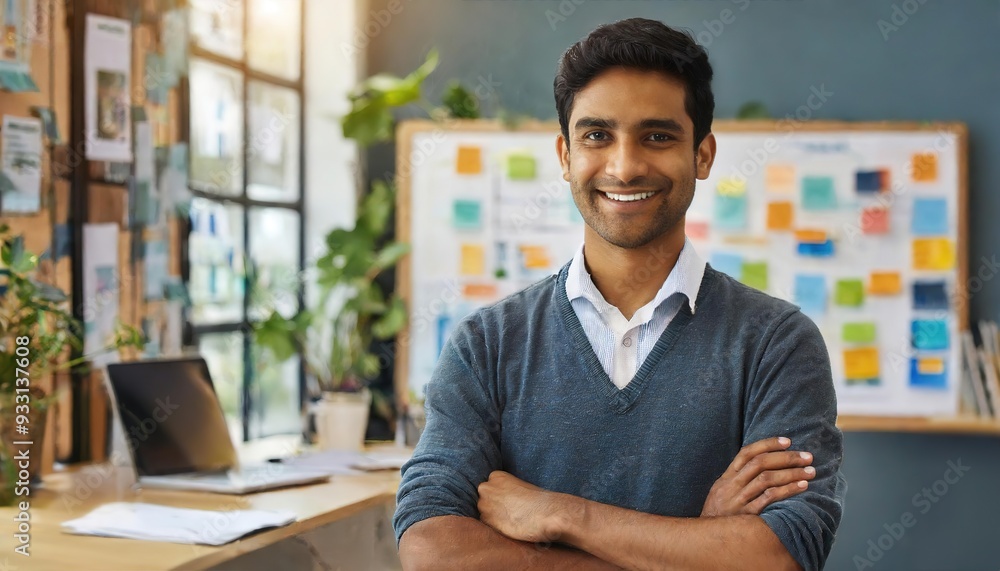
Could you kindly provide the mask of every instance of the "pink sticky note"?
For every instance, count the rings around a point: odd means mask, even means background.
[[[707,221],[689,221],[691,220],[685,222],[685,232],[688,238],[695,240],[707,240],[709,233],[709,225]]]
[[[889,232],[889,213],[888,209],[881,207],[871,207],[863,209],[860,220],[862,232],[866,234],[885,234]]]

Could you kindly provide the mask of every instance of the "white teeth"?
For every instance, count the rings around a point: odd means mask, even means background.
[[[650,197],[655,194],[655,190],[654,192],[650,192],[631,194],[622,194],[604,193],[608,198],[619,201],[626,202],[640,200]]]

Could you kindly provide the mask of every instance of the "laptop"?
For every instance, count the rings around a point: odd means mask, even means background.
[[[239,494],[324,481],[330,477],[329,473],[299,469],[280,463],[240,466],[205,359],[198,357],[107,364],[106,370],[116,416],[120,419],[139,484],[143,486],[234,494]]]

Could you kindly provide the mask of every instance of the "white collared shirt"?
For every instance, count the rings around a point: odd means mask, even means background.
[[[582,244],[570,265],[566,283],[567,296],[601,364],[615,385],[621,390],[630,382],[651,350],[683,304],[686,297],[693,315],[706,263],[696,252],[690,242],[686,240],[675,265],[654,298],[635,312],[631,319],[625,319],[619,309],[606,301],[591,279],[584,262],[584,249]]]

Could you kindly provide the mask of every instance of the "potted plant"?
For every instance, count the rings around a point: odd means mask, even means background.
[[[81,349],[83,329],[78,321],[67,311],[68,297],[63,290],[35,279],[39,257],[25,250],[23,238],[11,236],[7,225],[0,225],[0,344],[0,505],[10,505],[16,498],[15,491],[20,471],[13,457],[26,449],[30,460],[29,479],[33,478],[40,465],[47,410],[53,398],[42,390],[39,384],[46,375],[85,364],[88,357],[68,358],[70,349]],[[129,346],[142,347],[142,335],[132,327],[120,325],[106,350]],[[14,442],[31,442],[30,445],[15,445]]]

